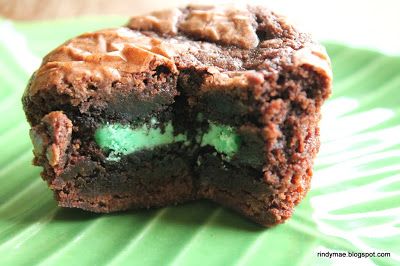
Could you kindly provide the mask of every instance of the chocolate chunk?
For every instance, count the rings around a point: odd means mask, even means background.
[[[54,111],[46,115],[42,118],[41,123],[30,130],[30,134],[34,149],[33,151],[38,165],[48,164],[53,168],[56,173],[62,170],[67,160],[67,156],[66,152],[71,143],[72,123],[64,113],[60,111]]]

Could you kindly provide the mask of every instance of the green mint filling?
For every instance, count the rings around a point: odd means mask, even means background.
[[[224,125],[220,125],[210,122],[208,132],[203,135],[201,142],[201,146],[211,145],[219,152],[227,155],[228,160],[238,151],[240,144],[240,138],[239,136],[232,127]]]
[[[179,142],[187,141],[186,135],[182,134],[174,135],[173,132],[174,132],[172,123],[168,122],[163,133],[160,128],[154,128],[148,125],[142,125],[141,127],[133,128],[129,126],[123,125],[117,123],[113,124],[106,124],[96,130],[95,135],[95,141],[102,149],[111,151],[109,155],[108,159],[113,160],[119,160],[121,155],[125,155],[145,149],[151,149],[158,146]],[[153,119],[151,124],[153,125],[157,122]]]
[[[126,155],[141,150],[154,148],[158,146],[170,144],[178,142],[188,142],[186,134],[182,134],[174,135],[174,131],[172,123],[168,122],[165,127],[164,131],[155,126],[158,122],[154,117],[149,125],[145,124],[135,128],[117,123],[113,124],[106,124],[97,129],[94,137],[97,144],[104,150],[111,151],[107,159],[118,161],[122,155]],[[240,144],[240,136],[235,132],[234,128],[226,125],[221,125],[210,122],[208,131],[205,133],[200,133],[196,136],[196,140],[202,147],[208,145],[213,146],[217,152],[224,154],[228,160],[238,151]]]

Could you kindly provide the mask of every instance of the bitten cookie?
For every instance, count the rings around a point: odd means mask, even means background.
[[[31,127],[30,135],[34,146],[34,163],[43,167],[42,176],[54,193],[59,205],[65,207],[75,207],[96,212],[109,212],[129,209],[162,206],[197,199],[209,199],[235,210],[258,223],[267,226],[281,223],[291,216],[294,208],[305,195],[309,188],[314,158],[319,148],[319,123],[321,106],[331,93],[331,69],[329,59],[323,47],[312,40],[309,35],[298,31],[282,17],[265,8],[248,6],[240,7],[189,6],[185,8],[154,12],[145,16],[133,17],[125,27],[104,30],[83,34],[64,43],[46,56],[38,70],[33,75],[22,98],[26,115]]]

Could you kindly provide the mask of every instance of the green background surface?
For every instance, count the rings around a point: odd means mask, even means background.
[[[67,39],[83,32],[122,24],[126,19],[118,17],[86,18],[53,22],[15,23],[0,19],[0,265],[286,265],[400,265],[400,259],[400,105],[400,58],[386,56],[377,52],[352,48],[339,44],[325,43],[331,57],[334,71],[334,94],[324,107],[321,126],[322,144],[316,163],[312,189],[289,221],[282,225],[266,230],[230,211],[208,202],[198,202],[158,209],[103,215],[90,213],[79,210],[58,208],[49,189],[39,176],[40,168],[31,166],[32,149],[28,134],[29,127],[25,120],[20,99],[29,77],[42,56]],[[344,258],[331,259],[317,257],[317,251],[391,252],[391,258],[374,258],[366,259]]]

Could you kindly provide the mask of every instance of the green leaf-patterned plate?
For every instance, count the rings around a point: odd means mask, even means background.
[[[349,265],[400,265],[400,58],[386,56],[377,52],[352,48],[337,44],[325,43],[334,67],[334,94],[324,107],[322,126],[322,145],[316,163],[312,189],[287,223],[266,230],[230,211],[208,202],[199,202],[148,211],[135,211],[106,215],[95,214],[73,209],[62,209],[57,207],[51,193],[39,176],[40,169],[31,165],[32,154],[28,131],[20,101],[22,92],[31,73],[38,65],[42,56],[68,38],[86,31],[120,25],[126,20],[119,17],[89,18],[51,22],[15,23],[0,19],[0,253],[0,265],[233,265]],[[333,258],[319,257],[318,252],[390,252],[390,257],[356,258]]]

